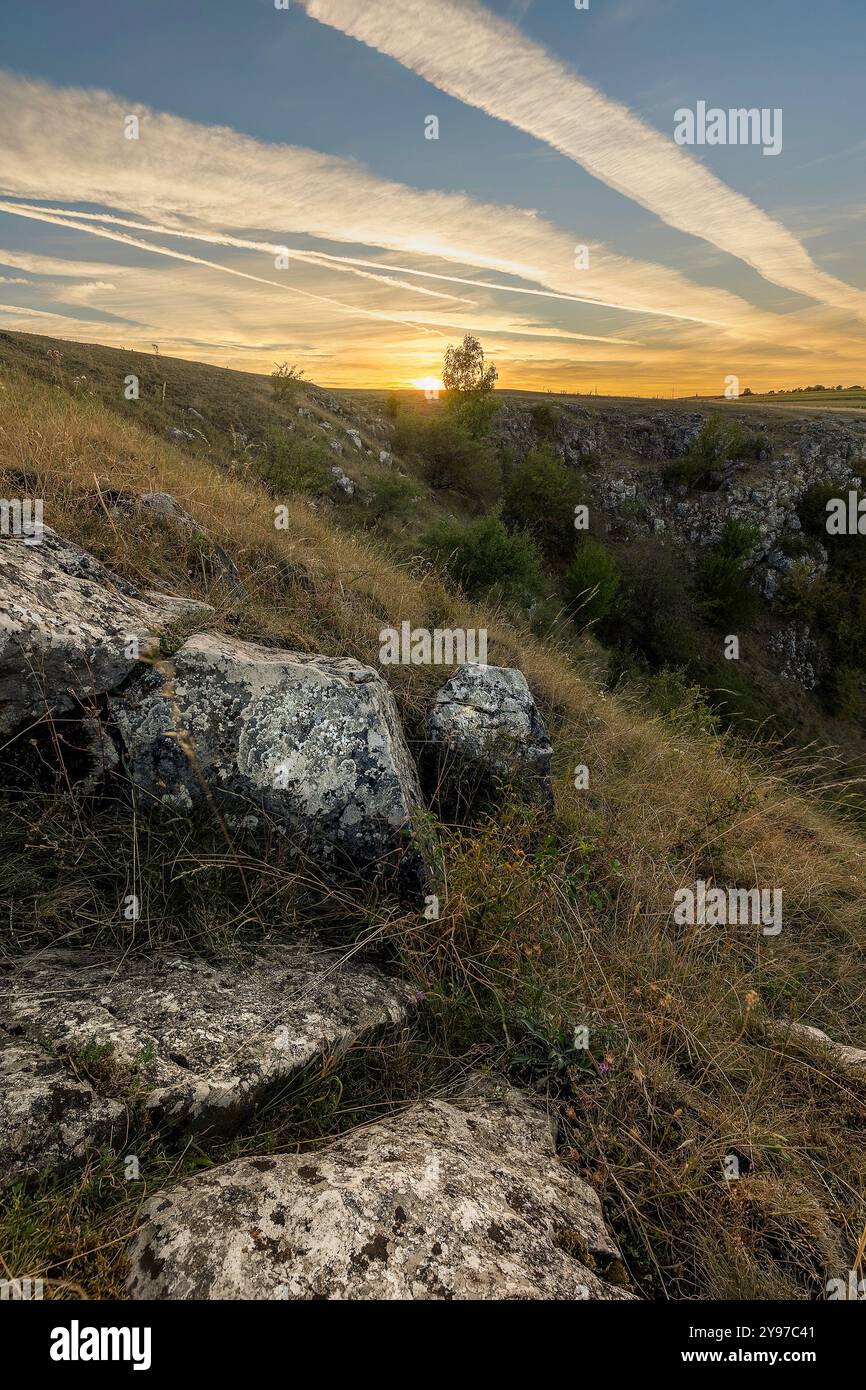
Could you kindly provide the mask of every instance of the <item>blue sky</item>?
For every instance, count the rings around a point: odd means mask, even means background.
[[[471,328],[481,332],[508,383],[642,391],[720,389],[729,372],[755,387],[864,378],[866,179],[862,54],[866,51],[866,7],[861,0],[728,0],[592,0],[584,12],[567,0],[446,0],[310,0],[279,11],[271,0],[150,1],[137,7],[79,0],[24,7],[4,16],[0,104],[0,196],[7,206],[64,210],[50,222],[0,211],[0,326],[139,347],[157,339],[165,351],[267,372],[281,358],[302,361],[312,379],[346,385],[402,384],[437,371],[445,344]],[[683,150],[673,142],[676,110],[709,106],[782,108],[784,147],[775,158],[748,144]],[[284,291],[267,245],[295,248],[399,269],[371,280],[335,262],[291,260]],[[608,139],[604,105],[589,153],[580,144],[586,85],[635,122]],[[188,237],[114,227],[112,239],[69,225],[76,209],[187,231]],[[144,111],[140,141],[121,143],[117,113]],[[544,64],[550,59],[568,71],[548,104]],[[566,247],[590,245],[590,269],[565,265]],[[477,291],[407,272],[488,282]],[[253,241],[255,248],[195,240],[196,236]],[[425,117],[439,120],[439,139],[424,139]],[[509,22],[509,67],[496,18]],[[127,235],[172,255],[116,239]]]

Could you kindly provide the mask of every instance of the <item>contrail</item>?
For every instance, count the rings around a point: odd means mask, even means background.
[[[36,212],[47,212],[62,218],[74,217],[100,223],[106,222],[126,228],[167,235],[235,248],[260,251],[273,256],[287,250],[291,257],[348,267],[358,266],[485,289],[617,309],[630,312],[677,318],[689,322],[713,322],[691,315],[635,305],[623,304],[622,300],[608,301],[593,297],[516,286],[377,262],[366,259],[292,248],[282,244],[245,239],[222,233],[212,233],[164,224],[148,223],[104,213],[88,213],[56,207],[47,208],[35,207]],[[472,305],[473,301],[465,300],[458,296],[441,295],[408,284],[399,287]],[[591,341],[626,343],[625,339],[584,335]],[[369,276],[390,285],[400,284],[380,275]],[[33,204],[17,203],[13,206],[27,211]]]
[[[653,212],[667,224],[695,236],[744,261],[770,282],[836,307],[866,316],[866,294],[820,270],[796,238],[746,197],[730,189],[703,164],[619,102],[608,97],[524,35],[519,28],[475,3],[451,0],[299,0],[311,17],[393,58],[445,92],[547,143],[609,186]]]
[[[71,218],[65,218],[32,208],[25,210],[18,205],[0,200],[0,211],[91,234],[185,262],[200,265],[275,288],[291,294],[322,303],[346,313],[359,315],[411,327],[425,337],[426,332],[410,319],[348,304],[338,300],[264,278],[196,256],[152,244],[118,231],[113,231]]]
[[[0,210],[67,228],[86,232],[177,259],[205,266],[335,306],[349,313],[356,313],[410,326],[423,335],[422,323],[443,338],[434,321],[417,314],[413,319],[396,317],[381,312],[348,305],[340,301],[317,295],[205,259],[151,244],[119,232],[112,232],[94,224],[102,220],[159,234],[176,235],[223,245],[260,250],[276,254],[286,250],[285,245],[247,241],[239,238],[221,237],[217,234],[199,234],[160,225],[142,223],[107,215],[73,212],[56,208],[42,208],[0,200]],[[635,346],[635,340],[577,333],[554,329],[548,331],[516,326],[497,330],[504,333],[530,337],[546,337],[552,340],[566,339],[621,346]],[[319,253],[300,252],[301,258],[316,258]],[[456,296],[433,294],[435,298],[452,300]],[[465,328],[465,324],[451,323],[451,327]]]

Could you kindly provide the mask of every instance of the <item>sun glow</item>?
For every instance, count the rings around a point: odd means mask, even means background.
[[[421,391],[432,391],[441,392],[445,390],[444,384],[441,379],[435,376],[429,376],[413,379],[412,386]]]

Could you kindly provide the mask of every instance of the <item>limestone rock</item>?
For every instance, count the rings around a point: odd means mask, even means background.
[[[836,1042],[821,1030],[816,1027],[789,1020],[765,1020],[764,1027],[769,1036],[783,1044],[790,1042],[797,1044],[819,1044],[830,1050],[837,1059],[850,1066],[866,1068],[866,1049],[854,1047]]]
[[[522,672],[514,668],[465,664],[458,667],[452,676],[436,694],[427,720],[426,733],[430,747],[440,754],[446,769],[453,763],[455,778],[459,775],[457,764],[468,763],[485,768],[497,777],[517,777],[527,795],[543,802],[551,797],[550,771],[551,747],[543,721]]]
[[[140,672],[111,704],[133,782],[158,803],[188,811],[203,803],[202,779],[221,801],[227,818],[255,830],[263,817],[292,839],[298,850],[325,864],[398,869],[407,884],[424,877],[420,858],[405,842],[411,819],[421,805],[417,778],[390,692],[378,672],[351,659],[334,659],[263,647],[214,634],[198,634],[189,639],[161,669]]]
[[[28,1041],[0,1028],[0,1184],[53,1168],[65,1168],[83,1162],[89,1152],[123,1139],[126,1131],[126,1109],[119,1101],[98,1095],[88,1080],[81,1078],[37,1042]]]
[[[251,1111],[268,1090],[327,1049],[350,1043],[371,1030],[405,1020],[415,998],[407,986],[370,967],[305,941],[267,943],[248,956],[214,964],[181,956],[106,958],[87,952],[56,949],[15,963],[0,981],[0,1016],[8,1038],[2,1066],[6,1095],[0,1114],[4,1136],[22,1130],[18,1149],[52,1156],[55,1150],[83,1151],[106,1141],[107,1128],[125,1115],[122,1101],[133,1093],[153,1119],[172,1128],[229,1127]],[[106,1102],[93,1095],[87,1082],[75,1078],[75,1057],[95,1057],[106,1078],[101,1090],[117,1096]]]
[[[15,536],[0,540],[0,734],[52,712],[58,712],[114,688],[130,674],[137,662],[127,654],[130,637],[137,638],[142,656],[158,644],[159,634],[179,617],[191,611],[209,612],[204,605],[159,594],[141,592],[115,575],[92,556],[46,527],[41,544],[31,547]]]
[[[456,1101],[428,1100],[370,1126],[353,1131],[316,1152],[241,1159],[182,1182],[156,1195],[142,1208],[143,1226],[132,1244],[128,1291],[133,1299],[538,1300],[627,1299],[633,1296],[603,1277],[618,1266],[619,1252],[606,1228],[596,1192],[557,1160],[549,1122],[543,1108],[514,1090],[482,1084]]]

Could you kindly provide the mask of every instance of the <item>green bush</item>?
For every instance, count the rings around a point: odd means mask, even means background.
[[[533,420],[539,440],[544,443],[553,441],[556,436],[561,415],[561,411],[553,404],[546,402],[539,402],[530,407],[530,414]]]
[[[584,536],[578,544],[566,577],[567,590],[581,621],[600,621],[606,618],[611,611],[620,583],[620,574],[614,557],[592,536]]]
[[[394,449],[400,454],[413,460],[423,480],[436,490],[452,490],[478,502],[490,502],[496,496],[501,474],[499,463],[489,445],[472,437],[451,413],[437,413],[431,416],[403,412],[398,416],[394,437]]]
[[[640,654],[655,670],[666,665],[694,670],[698,657],[698,632],[688,587],[683,581],[683,563],[675,553],[646,541],[636,541],[619,554],[621,581],[615,608],[605,625],[605,635],[628,650]]]
[[[369,512],[372,520],[378,522],[388,516],[401,517],[406,514],[412,504],[419,495],[418,487],[410,479],[398,473],[388,473],[377,478],[371,483]]]
[[[494,513],[469,522],[442,522],[428,529],[420,538],[421,548],[446,570],[471,599],[496,586],[506,596],[527,604],[540,594],[544,583],[540,552],[528,533],[506,529],[499,516]]]
[[[277,495],[289,492],[315,493],[324,491],[331,485],[332,479],[329,471],[330,455],[322,445],[274,430],[267,438],[261,458],[257,462],[257,472],[272,492]]]
[[[561,555],[571,550],[574,540],[574,509],[577,504],[587,501],[581,482],[565,464],[550,444],[540,446],[529,453],[524,463],[513,468],[510,472],[503,499],[502,519],[510,528],[528,530],[548,554]]]
[[[451,417],[473,440],[484,441],[489,437],[493,421],[498,413],[501,403],[492,392],[455,392],[446,393],[444,400]]]
[[[758,533],[755,528],[729,521],[717,547],[701,558],[696,571],[694,586],[700,614],[714,626],[749,626],[757,611],[758,598],[748,581],[747,559],[755,545]]]
[[[701,685],[691,680],[683,668],[666,666],[648,679],[647,692],[650,705],[672,722],[697,734],[716,734],[720,722],[718,714],[714,712]]]
[[[720,414],[713,414],[706,420],[684,458],[676,460],[668,467],[665,474],[666,480],[671,483],[684,483],[691,488],[707,483],[709,476],[729,460],[738,460],[755,456],[763,446],[762,441],[749,436],[737,421],[724,419]]]

